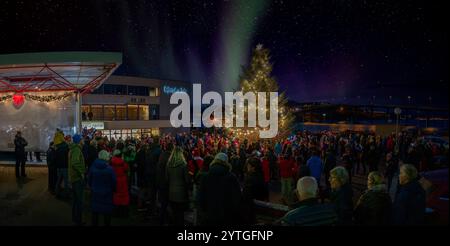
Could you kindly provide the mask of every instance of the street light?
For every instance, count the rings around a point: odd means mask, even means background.
[[[397,117],[396,118],[396,151],[398,147],[398,133],[399,121],[399,117],[401,113],[401,109],[398,107],[397,106],[394,110],[394,114],[395,113]]]

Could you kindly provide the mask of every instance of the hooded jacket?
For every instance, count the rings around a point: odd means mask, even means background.
[[[70,145],[68,168],[69,181],[72,183],[76,182],[83,179],[84,178],[85,170],[85,163],[81,148],[82,147],[78,144],[74,143]]]
[[[240,223],[241,221],[240,209],[242,196],[240,186],[235,175],[230,172],[231,168],[230,164],[221,160],[215,159],[211,164],[208,172],[201,181],[199,197],[200,208],[205,215],[205,225],[235,225]]]

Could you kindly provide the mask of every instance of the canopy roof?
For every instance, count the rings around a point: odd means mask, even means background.
[[[28,53],[0,55],[0,93],[13,92],[17,93],[28,92],[63,91],[78,91],[84,94],[93,90],[103,83],[114,71],[122,63],[122,54],[113,52],[45,52],[41,53]]]

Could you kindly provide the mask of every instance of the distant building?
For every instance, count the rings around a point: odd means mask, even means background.
[[[170,96],[175,92],[180,91],[184,91],[190,94],[191,88],[191,84],[187,82],[136,77],[118,76],[111,76],[98,88],[90,94],[83,95],[82,100],[82,125],[89,128],[93,127],[99,130],[109,138],[122,139],[129,137],[140,137],[143,135],[159,135],[165,132],[173,132],[177,130],[171,126],[169,119],[171,111],[177,105],[170,105]]]

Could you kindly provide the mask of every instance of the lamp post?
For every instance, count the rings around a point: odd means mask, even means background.
[[[397,106],[394,110],[394,114],[395,113],[397,117],[396,118],[396,146],[395,144],[396,148],[395,146],[396,150],[398,147],[398,135],[399,121],[399,117],[401,113],[401,109],[398,107]]]

